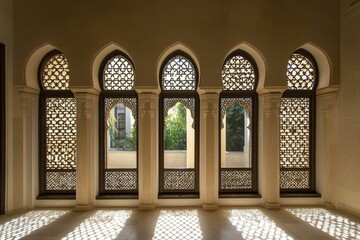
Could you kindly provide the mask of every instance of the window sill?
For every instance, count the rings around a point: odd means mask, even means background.
[[[50,200],[67,199],[72,200],[76,199],[76,197],[75,193],[73,194],[44,194],[38,195],[36,199],[39,200]]]
[[[158,197],[160,199],[197,199],[199,198],[199,194],[194,193],[190,194],[186,194],[178,193],[180,194],[174,193],[166,193],[168,194],[162,193],[164,194],[159,194]]]
[[[219,198],[261,198],[261,195],[257,193],[219,193]]]
[[[280,194],[280,198],[320,198],[321,196],[321,194],[316,192],[311,192],[307,193],[282,193]]]
[[[108,200],[121,199],[119,200],[124,199],[138,199],[138,194],[102,194],[98,196],[97,195],[96,199],[101,200]]]

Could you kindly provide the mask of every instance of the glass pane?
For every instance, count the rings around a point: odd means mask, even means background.
[[[132,110],[127,107],[123,104],[119,103],[109,111],[107,122],[107,161],[106,168],[137,168],[137,142],[136,138],[137,136],[135,120]]]
[[[222,150],[221,165],[222,168],[251,168],[250,153],[250,124],[250,120],[247,115],[245,110],[237,102],[230,107],[226,110],[226,114],[222,121],[224,126],[221,131],[221,146]]]
[[[191,115],[191,111],[187,108],[186,108],[182,102],[178,102],[168,110],[167,115],[165,119],[164,134],[164,167],[167,169],[172,168],[194,168],[195,135],[195,131],[192,126],[194,121]]]

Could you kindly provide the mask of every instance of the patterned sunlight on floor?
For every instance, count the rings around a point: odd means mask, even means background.
[[[354,222],[345,217],[340,216],[333,213],[327,210],[320,208],[299,208],[295,209],[285,209],[294,215],[299,218],[307,222],[314,227],[319,229],[333,237],[340,239],[360,239],[360,224]]]
[[[98,210],[94,215],[87,219],[82,223],[73,231],[71,232],[65,237],[62,239],[115,239],[121,231],[125,225],[127,219],[131,216],[132,212],[131,210]]]
[[[12,220],[0,225],[0,239],[10,239],[14,240],[15,239],[19,239],[28,235],[32,232],[36,230],[49,224],[69,211],[62,210],[34,210]]]
[[[198,214],[196,210],[161,210],[159,218],[156,224],[155,231],[153,239],[155,240],[182,239],[187,239],[192,240],[199,239],[203,239],[201,228],[200,226]]]
[[[241,232],[243,238],[247,240],[254,239],[294,239],[289,236],[280,228],[276,226],[275,222],[268,217],[261,211],[257,209],[246,209],[242,210],[228,210],[228,217],[230,221],[237,229],[237,230]]]

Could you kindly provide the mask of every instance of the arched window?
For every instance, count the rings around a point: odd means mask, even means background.
[[[302,49],[300,49],[290,56],[287,67],[287,89],[283,94],[280,107],[280,189],[282,194],[299,193],[315,193],[315,118],[316,116],[315,111],[316,89],[318,81],[317,68],[316,62],[310,53]]]
[[[160,102],[160,118],[159,122],[160,126],[160,137],[159,188],[159,197],[167,198],[176,197],[199,197],[199,160],[198,156],[199,130],[199,115],[198,111],[199,101],[197,92],[198,74],[196,66],[190,56],[181,51],[176,51],[165,59],[161,67],[160,78],[161,87]]]
[[[105,58],[102,63],[100,69],[100,86],[102,91],[100,95],[99,144],[100,142],[99,173],[100,185],[99,198],[138,198],[138,165],[137,142],[137,94],[134,88],[134,84],[135,72],[133,64],[130,59],[125,53],[118,51],[114,51]]]
[[[254,59],[247,53],[241,50],[237,50],[230,54],[225,61],[222,70],[222,74],[223,90],[220,95],[220,144],[219,197],[240,197],[249,195],[254,196],[258,195],[258,187],[257,146],[257,119],[258,99],[256,91],[258,80],[258,71]]]
[[[41,88],[39,102],[40,136],[39,140],[40,148],[40,167],[39,171],[40,187],[40,193],[38,198],[46,197],[50,195],[56,194],[56,197],[75,197],[76,177],[76,101],[72,93],[69,89],[69,65],[67,60],[61,52],[54,50],[46,55],[43,59],[39,68],[39,84]]]

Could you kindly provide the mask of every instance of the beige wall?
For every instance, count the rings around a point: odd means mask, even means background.
[[[341,54],[341,76],[340,89],[337,99],[337,127],[332,130],[336,132],[333,149],[333,161],[334,165],[332,175],[332,190],[334,203],[345,210],[354,210],[360,213],[360,119],[360,48],[360,0],[352,7],[348,6],[357,1],[343,1],[342,6]]]
[[[266,86],[284,86],[286,63],[292,52],[307,42],[312,42],[327,53],[333,65],[331,84],[337,84],[339,80],[339,44],[340,16],[338,0],[305,0],[300,2],[284,0],[276,1],[255,1],[235,0],[217,1],[211,0],[155,1],[117,1],[113,0],[99,1],[92,0],[60,1],[37,0],[37,1],[19,0],[14,2],[15,33],[15,64],[18,68],[15,77],[17,85],[24,84],[24,67],[29,57],[35,49],[47,42],[64,52],[71,65],[71,86],[92,86],[91,71],[92,62],[98,51],[111,42],[117,43],[125,49],[133,60],[136,68],[136,86],[157,86],[156,63],[162,52],[168,47],[179,41],[191,48],[201,64],[201,87],[221,86],[220,70],[225,57],[233,47],[244,41],[255,47],[264,57],[267,69]]]
[[[13,179],[12,170],[13,172],[13,145],[11,144],[13,141],[13,75],[13,7],[12,0],[0,0],[0,42],[6,45],[5,51],[6,57],[5,55],[6,66],[5,70],[6,88],[6,140],[7,138],[6,145],[6,187],[6,209],[13,209],[13,203],[12,199],[14,194],[12,190],[11,191],[8,189],[12,189]]]

